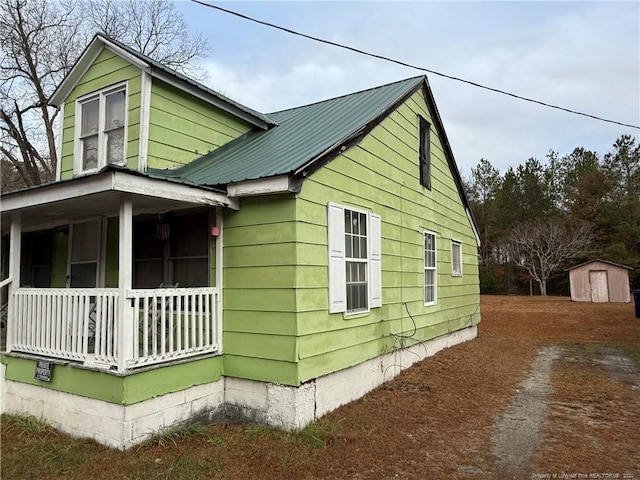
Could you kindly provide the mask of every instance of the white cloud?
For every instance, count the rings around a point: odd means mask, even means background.
[[[640,124],[640,27],[637,22],[640,6],[636,3],[483,2],[461,3],[361,3],[265,3],[259,12],[268,12],[271,21],[326,38],[532,98],[632,124]],[[420,72],[256,26],[252,24],[237,22],[243,29],[237,32],[244,50],[234,50],[234,37],[225,29],[226,48],[208,62],[209,84],[223,93],[255,109],[265,112],[296,106],[352,92],[416,75]],[[542,160],[550,148],[566,154],[579,145],[605,154],[619,134],[630,133],[638,137],[638,130],[608,124],[531,104],[430,75],[430,79],[439,109],[460,168],[467,173],[484,156],[502,171],[533,156]],[[250,14],[254,4],[240,3],[246,13]]]

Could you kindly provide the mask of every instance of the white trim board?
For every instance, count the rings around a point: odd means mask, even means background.
[[[75,178],[71,180],[46,185],[5,195],[2,199],[1,209],[3,213],[22,209],[109,191],[115,191],[204,205],[229,207],[236,210],[239,208],[237,200],[231,199],[221,193],[202,188],[167,181],[119,171],[107,171],[101,173]]]

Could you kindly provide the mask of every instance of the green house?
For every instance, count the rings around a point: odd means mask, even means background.
[[[56,182],[2,195],[4,330],[1,377],[3,412],[35,415],[68,432],[123,449],[170,425],[196,417],[236,416],[293,430],[368,392],[418,360],[454,344],[474,338],[479,320],[478,236],[461,181],[429,84],[422,76],[275,113],[261,114],[229,99],[108,38],[97,35],[51,98],[61,115],[59,163]]]

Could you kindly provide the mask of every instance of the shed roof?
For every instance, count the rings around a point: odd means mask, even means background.
[[[594,259],[579,264],[566,269],[565,270],[565,271],[569,271],[583,266],[591,263],[598,262],[605,263],[614,266],[627,269],[629,270],[633,270],[633,268],[629,266],[624,265],[615,263],[607,260],[599,259]]]
[[[310,164],[335,148],[344,144],[378,121],[408,95],[416,91],[427,80],[422,76],[400,81],[351,94],[303,106],[272,113],[268,115],[278,126],[266,131],[252,131],[178,169],[148,171],[154,174],[177,178],[197,184],[218,185],[292,173]]]

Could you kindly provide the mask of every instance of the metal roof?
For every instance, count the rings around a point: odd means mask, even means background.
[[[409,95],[418,90],[426,81],[424,75],[308,105],[267,114],[278,125],[266,131],[252,131],[178,169],[170,170],[149,169],[150,174],[202,185],[219,185],[291,173],[313,162],[356,136],[386,115]]]

